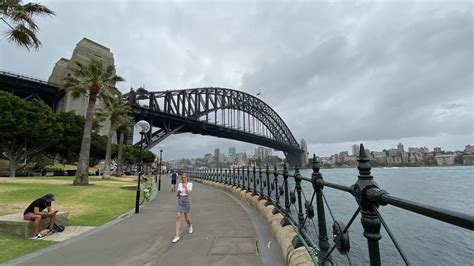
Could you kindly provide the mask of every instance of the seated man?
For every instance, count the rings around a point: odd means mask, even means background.
[[[40,225],[41,220],[49,218],[49,223],[48,228],[51,233],[54,223],[55,225],[56,213],[59,211],[53,209],[51,203],[55,200],[53,194],[49,193],[42,197],[37,199],[31,203],[28,207],[24,212],[24,220],[29,220],[33,221],[34,225],[34,236],[30,239],[41,239],[44,237],[39,233]],[[43,212],[44,209],[47,209],[47,212]]]

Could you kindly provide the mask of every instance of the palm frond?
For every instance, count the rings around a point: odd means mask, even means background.
[[[55,15],[54,11],[51,10],[45,6],[40,4],[34,3],[28,3],[22,6],[23,11],[29,13],[30,15],[47,16],[51,16]]]
[[[34,32],[22,24],[17,24],[15,27],[7,32],[7,39],[11,42],[15,43],[20,46],[23,46],[29,50],[32,47],[38,50],[41,45],[41,43]]]

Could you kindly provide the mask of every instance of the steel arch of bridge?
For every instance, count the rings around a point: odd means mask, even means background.
[[[293,160],[299,161],[299,157],[303,151],[283,119],[273,109],[260,99],[244,92],[225,88],[205,87],[180,90],[173,90],[150,92],[141,88],[136,91],[131,91],[123,95],[124,103],[131,105],[136,119],[144,119],[151,122],[152,126],[159,126],[160,130],[153,132],[143,144],[146,149],[150,149],[171,134],[189,132],[197,134],[208,135],[238,140],[261,145],[283,151],[285,155]]]

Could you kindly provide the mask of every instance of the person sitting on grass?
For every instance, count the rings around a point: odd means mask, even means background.
[[[37,199],[32,202],[24,212],[24,220],[28,220],[33,221],[34,225],[34,236],[30,239],[42,239],[44,236],[40,234],[40,223],[42,219],[49,219],[49,223],[48,228],[51,233],[55,223],[57,210],[52,209],[52,203],[55,199],[53,193],[48,193],[42,197]],[[42,211],[47,208],[47,212]]]

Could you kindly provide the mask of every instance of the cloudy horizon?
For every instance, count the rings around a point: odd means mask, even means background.
[[[463,150],[465,145],[474,144],[474,93],[473,89],[474,55],[473,4],[469,1],[393,1],[387,2],[303,1],[173,1],[45,1],[39,1],[57,13],[55,17],[38,19],[40,30],[39,37],[44,45],[37,51],[30,51],[7,42],[5,38],[0,39],[0,69],[47,80],[57,60],[70,57],[77,42],[85,37],[110,48],[114,56],[118,74],[127,80],[117,86],[123,92],[145,85],[148,91],[200,87],[223,87],[236,89],[255,95],[272,107],[284,120],[298,141],[305,138],[310,153],[325,156],[350,150],[352,144],[363,143],[370,150],[392,149],[400,142],[407,147],[440,147],[446,150]],[[188,134],[172,135],[162,143],[166,160],[201,157],[217,148],[226,153],[229,147],[236,147],[238,151],[252,152],[255,145],[222,139]],[[6,30],[1,23],[0,30]]]

